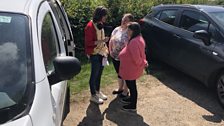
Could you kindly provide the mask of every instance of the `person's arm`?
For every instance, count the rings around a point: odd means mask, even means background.
[[[96,45],[100,43],[107,42],[109,41],[109,37],[105,37],[105,39],[101,40],[94,41],[95,46]]]
[[[92,27],[91,26],[87,26],[85,29],[85,46],[87,47],[91,47],[95,46],[95,34],[93,33],[95,33]]]
[[[141,53],[142,49],[141,51],[142,47],[141,49],[139,42],[136,40],[131,40],[128,46],[128,50],[131,56],[132,60],[134,63],[135,64],[139,66],[141,65],[143,61],[142,60]]]
[[[109,43],[109,52],[111,57],[113,57],[112,52],[113,42],[113,38],[117,30],[117,28],[116,28],[112,31],[111,36]]]
[[[111,39],[109,42],[109,50],[110,56],[112,52],[112,48],[113,44]]]

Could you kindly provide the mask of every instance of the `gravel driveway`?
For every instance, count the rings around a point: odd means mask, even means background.
[[[215,94],[209,89],[199,82],[188,76],[178,71],[171,67],[166,65],[159,62],[155,62],[150,65],[150,74],[142,76],[137,82],[138,86],[138,100],[137,113],[130,113],[124,112],[120,109],[122,105],[116,97],[111,94],[112,90],[116,88],[117,84],[115,83],[101,89],[109,98],[104,104],[99,106],[89,102],[89,91],[84,91],[80,94],[78,94],[72,98],[73,100],[71,104],[71,111],[64,122],[64,126],[224,126],[224,110],[222,109],[217,101]]]

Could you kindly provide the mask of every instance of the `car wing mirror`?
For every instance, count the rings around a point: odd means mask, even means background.
[[[210,42],[211,37],[209,33],[207,31],[203,30],[197,30],[199,31],[195,31],[193,36],[194,38],[202,40],[205,45],[207,46],[211,45],[211,40]]]
[[[69,56],[58,56],[60,57],[56,57],[53,62],[55,70],[55,71],[48,76],[49,81],[50,85],[52,85],[64,80],[68,80],[75,76],[76,75],[81,71],[81,64],[79,60],[77,58]]]

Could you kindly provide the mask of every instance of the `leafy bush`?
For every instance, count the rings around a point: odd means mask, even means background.
[[[199,4],[206,3],[210,0],[63,0],[61,1],[64,6],[69,18],[71,25],[76,44],[76,56],[82,60],[84,56],[84,28],[90,19],[91,21],[94,10],[97,6],[102,5],[108,8],[109,12],[108,23],[108,25],[112,26],[113,28],[119,25],[123,14],[128,13],[132,13],[134,16],[136,21],[137,21],[142,18],[150,11],[151,7],[160,4]],[[224,0],[218,0],[220,4]]]

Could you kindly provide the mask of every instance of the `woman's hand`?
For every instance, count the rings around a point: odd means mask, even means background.
[[[99,40],[95,41],[95,45],[97,45],[99,43],[108,42],[110,38],[109,37],[105,37],[105,39],[101,40]]]
[[[145,67],[146,69],[149,65],[147,61],[146,60]]]
[[[105,37],[106,38],[102,41],[106,42],[109,42],[110,37]]]

